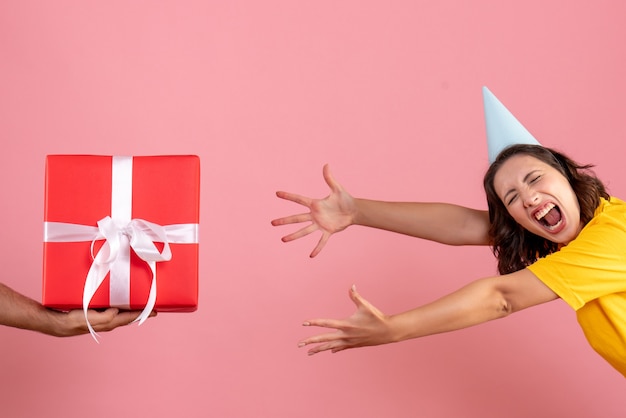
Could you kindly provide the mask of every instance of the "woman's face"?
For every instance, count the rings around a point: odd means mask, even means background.
[[[577,236],[581,229],[580,220],[580,208],[575,194],[567,179],[558,170],[538,159],[529,155],[520,154],[513,156],[503,163],[494,178],[494,189],[514,220],[524,228],[537,235],[559,244],[567,244]]]

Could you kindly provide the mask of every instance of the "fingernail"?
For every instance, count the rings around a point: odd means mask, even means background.
[[[303,342],[299,342],[298,345],[299,348],[304,347],[306,344]]]
[[[311,325],[310,322],[306,321],[301,324],[304,326],[309,326]]]

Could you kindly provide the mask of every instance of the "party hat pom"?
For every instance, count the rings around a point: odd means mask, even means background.
[[[493,163],[500,152],[508,146],[516,144],[530,144],[541,145],[499,100],[489,91],[487,87],[483,87],[483,97],[487,139],[489,163]]]

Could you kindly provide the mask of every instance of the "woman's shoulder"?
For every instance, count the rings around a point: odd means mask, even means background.
[[[626,205],[626,201],[623,200],[615,196],[610,196],[608,200],[603,198],[600,199],[605,202],[606,202],[611,205]]]
[[[600,226],[606,226],[612,228],[619,227],[617,228],[626,232],[626,202],[617,197],[611,196],[609,199],[601,198],[600,203],[596,209],[594,216],[588,224],[583,229],[583,231],[590,229],[595,229]]]
[[[595,214],[596,216],[602,213],[611,212],[626,212],[626,201],[614,196],[610,196],[609,199],[601,198]]]

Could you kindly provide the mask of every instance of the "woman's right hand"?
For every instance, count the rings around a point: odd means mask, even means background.
[[[322,231],[322,236],[309,257],[315,257],[323,248],[332,234],[339,232],[353,224],[356,208],[354,198],[332,177],[328,163],[323,168],[323,176],[330,189],[330,194],[322,199],[315,199],[291,193],[279,191],[275,194],[280,198],[297,203],[308,208],[309,212],[289,216],[273,220],[271,225],[278,226],[306,222],[312,223],[293,233],[287,235],[282,238],[282,242],[289,242],[305,236],[317,230]]]

